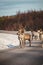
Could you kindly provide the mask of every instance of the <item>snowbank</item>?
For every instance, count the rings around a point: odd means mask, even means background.
[[[20,46],[19,45],[18,35],[9,34],[5,33],[0,33],[0,50],[11,48],[16,46]]]

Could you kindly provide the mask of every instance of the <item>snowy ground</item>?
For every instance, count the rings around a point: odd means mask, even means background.
[[[9,34],[5,33],[0,33],[0,50],[2,50],[10,48],[17,46],[19,46],[19,44],[18,35]]]
[[[0,31],[0,50],[2,50],[15,47],[15,46],[19,46],[19,44],[20,44],[18,39],[18,35],[16,33],[18,32],[11,31],[7,32],[9,31]],[[42,43],[41,42],[40,40],[32,40],[33,45],[37,43],[38,44]],[[29,32],[28,32],[28,33],[32,34]],[[36,46],[37,46],[37,45],[36,44]]]

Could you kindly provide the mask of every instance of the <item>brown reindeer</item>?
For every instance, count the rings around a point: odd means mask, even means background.
[[[28,40],[29,42],[29,46],[31,46],[31,35],[28,33],[24,33],[24,29],[22,28],[23,29],[19,29],[18,34],[18,38],[20,42],[20,47],[24,47],[25,46],[25,42],[24,44],[25,40]]]

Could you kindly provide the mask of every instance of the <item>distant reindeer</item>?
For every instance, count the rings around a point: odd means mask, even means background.
[[[25,41],[28,40],[29,42],[29,46],[31,46],[31,35],[28,33],[24,33],[24,29],[20,29],[18,32],[18,38],[20,42],[20,47],[24,47],[25,45]]]

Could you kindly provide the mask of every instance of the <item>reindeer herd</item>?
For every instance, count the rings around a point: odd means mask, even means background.
[[[31,40],[35,39],[36,40],[41,40],[41,36],[42,38],[42,42],[43,40],[43,32],[41,32],[41,33],[37,31],[38,32],[33,31],[33,32],[30,33],[32,34],[26,33],[25,32],[23,28],[21,28],[20,30],[19,28],[17,35],[18,33],[18,38],[20,42],[20,47],[23,47],[21,48],[25,47],[25,41],[28,40],[29,42],[29,46],[31,46]]]

